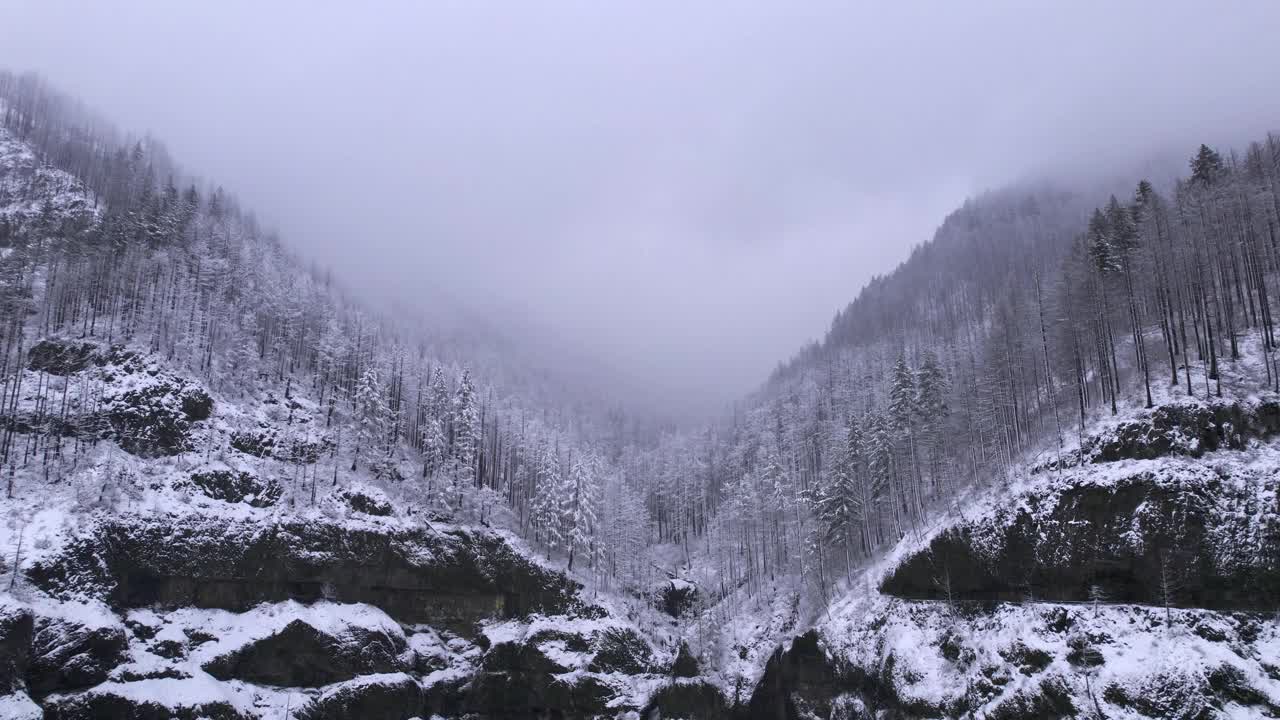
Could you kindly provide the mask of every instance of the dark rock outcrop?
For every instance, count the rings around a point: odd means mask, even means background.
[[[801,717],[801,710],[817,717],[830,717],[833,699],[842,692],[845,682],[835,665],[819,645],[817,632],[812,630],[794,639],[789,650],[777,649],[769,660],[762,678],[752,694],[748,707],[750,717],[762,720],[786,720]]]
[[[85,692],[58,696],[44,704],[44,720],[103,720],[125,718],[132,720],[253,720],[238,711],[231,703],[222,700],[194,701],[160,693],[154,698],[143,699],[129,689],[130,683],[109,683]]]
[[[682,678],[690,678],[699,676],[699,668],[697,660],[686,643],[682,642],[676,656],[671,669],[671,673],[673,677]]]
[[[68,543],[63,554],[34,564],[26,573],[34,585],[54,595],[92,592],[120,607],[187,606],[244,611],[260,603],[291,599],[306,602],[322,599],[373,604],[404,623],[427,623],[470,635],[477,620],[496,617],[517,617],[533,612],[555,615],[586,609],[577,596],[579,585],[559,574],[542,568],[516,552],[498,533],[460,529],[443,533],[420,527],[377,527],[319,520],[286,520],[270,523],[231,520],[216,516],[183,517],[127,516],[97,522],[92,531]]]
[[[38,616],[35,620],[26,673],[26,681],[29,692],[34,697],[92,686],[106,679],[110,670],[122,662],[127,650],[127,639],[123,626],[84,624],[71,618]]]
[[[658,717],[686,720],[722,720],[732,715],[723,695],[716,686],[703,680],[679,680],[660,688],[655,692],[644,712],[644,717]]]
[[[282,494],[283,490],[279,483],[270,479],[261,479],[250,473],[225,470],[213,470],[207,472],[193,473],[184,485],[191,487],[210,498],[233,503],[245,503],[258,508],[268,507],[276,504]]]
[[[62,435],[113,439],[126,451],[143,459],[181,454],[190,448],[192,424],[208,419],[213,411],[213,399],[199,384],[166,369],[153,357],[121,347],[104,348],[91,344],[46,338],[33,346],[28,355],[28,368],[63,376],[90,371],[103,383],[101,403],[95,402],[95,410],[75,409],[65,416],[51,417],[24,412],[15,413],[12,427],[19,432],[57,433]]]
[[[1122,422],[1107,432],[1088,438],[1083,447],[1085,458],[1094,463],[1111,462],[1123,459],[1151,459],[1172,455],[1200,457],[1207,452],[1228,448],[1243,449],[1251,439],[1265,439],[1280,433],[1280,400],[1271,398],[1253,403],[1168,404],[1157,407],[1137,419]]]
[[[294,620],[277,632],[207,662],[202,669],[220,680],[237,679],[259,684],[289,687],[318,687],[348,680],[361,675],[393,672],[404,669],[398,657],[406,648],[404,637],[375,629],[351,626],[341,638],[319,630],[302,620]]]
[[[64,376],[79,372],[90,366],[97,358],[98,347],[90,343],[80,343],[49,338],[38,342],[28,351],[28,370],[40,371],[55,375]]]
[[[999,514],[956,526],[935,537],[927,550],[910,557],[882,583],[884,593],[910,598],[990,601],[1051,600],[1077,601],[1100,597],[1112,601],[1185,606],[1215,609],[1275,609],[1280,601],[1280,527],[1276,477],[1257,478],[1253,488],[1226,481],[1207,467],[1187,467],[1170,479],[1145,470],[1108,484],[1078,483],[1031,494]]]
[[[680,617],[696,604],[698,592],[697,586],[687,581],[676,579],[670,579],[659,584],[654,590],[655,604],[657,608],[676,618]]]
[[[347,720],[353,718],[364,720],[405,720],[419,716],[423,710],[423,696],[418,684],[412,677],[402,674],[368,676],[344,683],[328,689],[299,712],[297,716],[300,720]]]
[[[588,668],[591,672],[637,674],[653,672],[653,654],[648,642],[635,631],[625,627],[611,627],[602,631],[596,639],[596,652]]]
[[[336,489],[333,494],[335,499],[357,513],[379,517],[386,517],[392,515],[393,509],[387,497],[382,493],[370,488],[351,487]]]
[[[212,400],[205,392],[175,378],[169,382],[159,382],[142,388],[132,389],[111,398],[105,416],[114,437],[122,449],[143,459],[180,454],[190,448],[190,422],[206,419],[212,411]]]
[[[31,611],[22,606],[0,606],[0,695],[22,689],[30,652],[34,629],[34,617]]]
[[[332,449],[332,441],[327,439],[315,441],[281,438],[280,429],[262,422],[256,430],[245,430],[233,432],[230,437],[230,446],[241,453],[261,458],[272,458],[296,464],[312,464],[318,461],[322,454]]]
[[[485,670],[472,677],[462,700],[464,712],[486,717],[504,718],[550,716],[572,718],[590,718],[605,714],[612,715],[637,708],[618,705],[615,701],[619,691],[599,676],[587,674],[568,674],[557,676],[546,672],[510,670],[504,671],[489,671]]]

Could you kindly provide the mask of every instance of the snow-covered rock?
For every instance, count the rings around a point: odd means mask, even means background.
[[[1044,476],[988,513],[978,513],[940,533],[926,548],[908,558],[885,579],[881,590],[892,595],[915,598],[990,601],[1032,599],[1083,601],[1094,599],[1228,609],[1276,609],[1280,591],[1280,480],[1273,472],[1280,455],[1270,446],[1247,453],[1230,452],[1195,460],[1180,458],[1128,461],[1103,467],[1089,466]]]
[[[45,603],[35,609],[34,631],[32,636],[26,673],[27,689],[34,697],[92,686],[106,679],[111,669],[122,662],[129,647],[124,625],[109,609],[98,603]]]
[[[97,720],[101,718],[127,718],[133,720],[247,720],[252,717],[243,698],[227,686],[207,678],[170,679],[166,678],[119,683],[115,682],[104,683],[86,691],[47,698],[44,705],[46,720]]]
[[[775,654],[750,703],[752,717],[866,717],[882,712],[908,717],[1204,717],[1206,712],[1230,710],[1233,716],[1273,713],[1280,709],[1280,677],[1271,654],[1280,626],[1270,617],[1199,610],[1172,610],[1126,605],[1091,606],[1042,604],[953,607],[943,603],[906,601],[876,596],[852,604]]]
[[[205,662],[202,669],[222,680],[235,679],[261,684],[291,687],[314,687],[347,680],[360,675],[392,672],[404,669],[406,641],[398,625],[381,623],[365,626],[357,622],[358,612],[345,617],[342,606],[334,606],[335,622],[314,624],[306,619],[293,619],[277,630]]]
[[[364,720],[407,720],[421,715],[423,706],[422,690],[413,678],[404,673],[386,673],[360,677],[329,688],[297,713],[298,720],[344,720],[348,718],[360,718]]]
[[[34,616],[30,609],[21,604],[0,600],[0,695],[25,688],[25,677],[34,629]]]
[[[585,605],[576,596],[578,584],[519,555],[497,532],[459,528],[439,531],[408,523],[359,521],[322,518],[234,519],[217,512],[163,515],[120,515],[101,518],[49,557],[33,564],[26,575],[40,590],[65,597],[86,593],[128,607],[151,605],[211,607],[243,612],[262,602],[332,600],[376,605],[402,622],[431,624],[470,633],[474,622],[496,616],[517,616],[533,612],[559,614]]]

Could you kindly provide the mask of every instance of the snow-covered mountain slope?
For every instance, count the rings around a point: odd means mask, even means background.
[[[104,206],[77,176],[46,163],[50,153],[0,129],[0,478],[0,718],[239,718],[586,717],[632,716],[660,707],[678,715],[721,714],[724,700],[653,628],[652,611],[601,592],[625,547],[605,539],[643,521],[602,504],[606,480],[580,437],[429,352],[427,343],[345,300],[289,255],[224,193],[155,183],[162,155],[147,147],[51,143],[57,154],[100,169]],[[609,497],[626,501],[626,489],[614,478]],[[564,569],[577,550],[576,574]]]
[[[725,712],[719,692],[696,678],[672,678],[674,655],[652,642],[605,599],[590,601],[579,583],[537,560],[517,536],[495,528],[451,524],[432,516],[402,487],[373,480],[340,483],[310,473],[323,448],[281,454],[285,429],[318,424],[317,406],[302,396],[228,399],[144,352],[47,339],[30,348],[23,384],[57,398],[61,443],[40,450],[74,459],[10,473],[12,496],[0,501],[7,523],[0,533],[6,591],[0,594],[0,678],[10,716],[66,718],[128,717],[313,718],[445,716],[516,717],[547,712],[562,717],[614,717],[662,704],[669,713]],[[20,417],[35,428],[53,414],[31,394],[18,403]]]
[[[1096,423],[1084,440],[1084,454],[1070,446],[1063,456],[1085,462],[1034,462],[955,507],[942,523],[906,537],[882,559],[849,581],[847,593],[828,608],[809,631],[773,654],[751,700],[752,716],[785,718],[932,717],[1043,718],[1142,718],[1275,717],[1280,715],[1280,546],[1280,445],[1274,441],[1279,397],[1267,393],[1201,401],[1185,399]]]

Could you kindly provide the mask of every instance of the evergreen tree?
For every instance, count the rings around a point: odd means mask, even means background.
[[[1215,185],[1225,174],[1225,167],[1220,154],[1206,145],[1201,144],[1195,156],[1191,159],[1190,164],[1192,172],[1192,183],[1207,187]]]
[[[596,560],[596,547],[595,542],[598,518],[600,514],[600,487],[598,477],[598,461],[592,456],[581,454],[571,465],[569,483],[572,493],[572,508],[569,538],[569,553],[568,568],[572,571],[575,555],[585,556],[590,567],[594,567]]]
[[[362,454],[375,454],[385,434],[385,429],[388,412],[386,406],[384,393],[375,366],[369,365],[361,376],[357,386],[354,400],[357,429],[357,438],[350,471],[356,471]]]
[[[846,573],[851,570],[853,537],[859,518],[861,465],[862,461],[862,443],[860,431],[856,421],[851,420],[846,428],[845,439],[832,470],[817,496],[815,512],[823,528],[825,540],[829,543],[841,543],[844,549]]]
[[[916,393],[916,378],[911,368],[907,363],[904,355],[900,354],[892,370],[889,393],[889,411],[895,428],[899,430],[910,430],[914,423],[917,416]]]
[[[480,438],[479,413],[477,394],[469,370],[463,370],[451,404],[453,479],[458,503],[461,507],[461,494],[464,489],[473,487],[476,478],[475,471]]]

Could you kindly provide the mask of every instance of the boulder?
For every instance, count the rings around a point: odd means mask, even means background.
[[[422,692],[417,682],[411,676],[401,673],[392,673],[364,676],[339,684],[328,689],[297,713],[298,720],[345,720],[356,718],[363,720],[407,720],[421,715],[424,706]]]
[[[300,619],[288,623],[279,631],[204,663],[203,670],[221,680],[236,679],[259,684],[289,687],[317,687],[347,680],[360,675],[394,672],[403,669],[399,656],[407,648],[404,636],[387,632],[383,629],[350,626],[339,635],[325,632]]]

